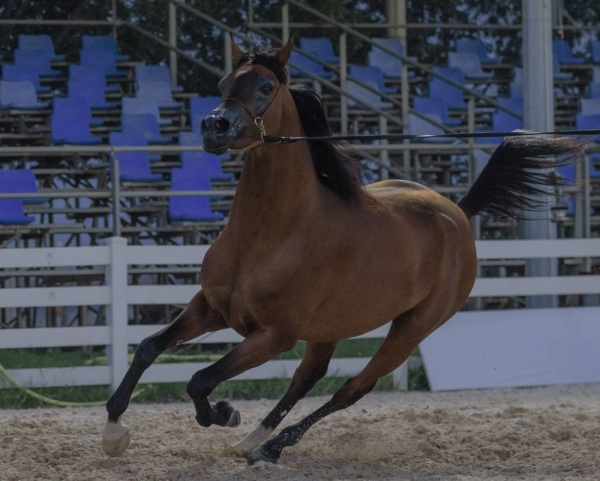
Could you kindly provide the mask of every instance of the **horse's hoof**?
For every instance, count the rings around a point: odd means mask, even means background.
[[[229,402],[225,401],[220,401],[215,404],[214,408],[216,413],[215,420],[215,424],[226,427],[236,427],[240,425],[241,421],[241,417],[239,411],[234,409]]]
[[[103,430],[101,446],[106,455],[113,457],[117,457],[121,455],[125,452],[129,445],[131,438],[128,428],[121,425],[120,422],[116,423],[107,422]]]
[[[252,451],[248,457],[247,460],[248,465],[253,465],[260,461],[271,463],[276,463],[279,459],[280,454],[272,451],[267,450],[264,445],[262,445]]]

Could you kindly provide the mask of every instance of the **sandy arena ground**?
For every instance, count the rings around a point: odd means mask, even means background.
[[[192,404],[133,405],[124,416],[124,423],[130,427],[133,439],[128,451],[120,458],[107,458],[100,449],[100,434],[106,417],[102,408],[18,410],[0,410],[0,481],[46,480],[109,481],[147,480],[158,481],[182,480],[236,481],[255,480],[377,480],[420,481],[446,480],[455,481],[526,481],[600,480],[600,384],[529,389],[436,393],[372,393],[351,409],[330,416],[312,428],[298,445],[285,451],[277,465],[261,463],[251,467],[227,448],[241,438],[273,405],[273,401],[238,401],[233,403],[242,415],[242,425],[235,429],[201,428],[194,423]],[[322,403],[324,398],[305,399],[289,416],[286,423],[294,422]]]

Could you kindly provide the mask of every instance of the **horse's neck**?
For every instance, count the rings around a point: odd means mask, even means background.
[[[309,213],[318,201],[320,189],[309,150],[305,143],[297,144],[266,144],[247,153],[237,190],[229,223],[235,223],[246,231],[261,231],[266,234],[265,230],[272,230],[276,228],[284,228]]]

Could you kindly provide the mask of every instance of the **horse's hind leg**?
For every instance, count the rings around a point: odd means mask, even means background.
[[[130,438],[128,430],[120,424],[120,418],[127,408],[134,389],[145,370],[150,366],[163,351],[199,336],[206,332],[223,329],[227,326],[221,316],[208,306],[204,294],[200,291],[173,322],[157,333],[143,340],[136,351],[133,361],[119,386],[107,402],[108,419],[103,432],[102,446],[105,453],[111,456],[119,456],[127,449]]]
[[[408,357],[420,341],[433,329],[431,323],[425,323],[429,329],[418,322],[420,316],[416,316],[414,310],[400,316],[393,321],[389,332],[379,349],[362,372],[347,381],[333,396],[331,400],[296,424],[283,429],[277,436],[265,442],[251,453],[248,458],[248,463],[253,464],[258,461],[277,462],[284,448],[297,444],[309,428],[324,417],[337,411],[351,406],[373,389],[377,380],[400,366]]]
[[[302,361],[295,372],[289,387],[284,395],[274,408],[261,422],[258,426],[239,442],[233,445],[234,449],[241,453],[249,452],[268,439],[272,433],[298,401],[303,398],[326,373],[331,358],[337,342],[320,343],[308,342],[306,348],[306,352]]]

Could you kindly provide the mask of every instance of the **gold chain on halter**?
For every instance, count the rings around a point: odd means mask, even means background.
[[[234,149],[230,148],[229,150],[237,153],[244,153],[264,143],[264,139],[266,132],[262,118],[257,116],[258,117],[254,117],[254,123],[258,128],[260,132],[260,139],[240,149]]]

